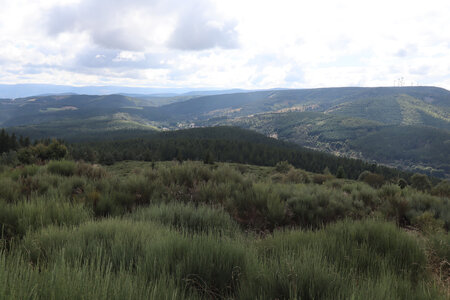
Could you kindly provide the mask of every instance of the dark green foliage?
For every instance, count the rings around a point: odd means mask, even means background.
[[[338,170],[337,168],[336,177],[339,178],[345,178],[347,177],[343,167],[341,166],[339,166]]]
[[[398,186],[402,189],[403,189],[408,186],[408,184],[406,180],[402,178],[401,177],[398,181]]]
[[[66,156],[68,151],[66,146],[57,140],[53,140],[52,142],[47,144],[43,143],[38,143],[35,145],[21,148],[18,153],[18,158],[21,163],[26,164],[34,163],[39,161],[41,162],[49,160],[58,160],[62,159]]]
[[[399,176],[409,177],[409,174],[393,169],[366,163],[360,160],[342,158],[306,149],[293,144],[284,143],[247,130],[229,127],[216,127],[212,128],[199,128],[154,134],[139,139],[81,144],[71,144],[71,154],[76,159],[89,160],[88,153],[98,153],[100,164],[111,165],[114,161],[133,160],[149,161],[160,160],[166,161],[175,160],[197,160],[210,161],[246,163],[268,166],[274,166],[281,161],[287,161],[295,167],[303,169],[307,171],[319,173],[327,167],[334,175],[340,166],[343,167],[348,178],[356,179],[362,171],[368,170],[383,175],[386,179],[395,178]]]

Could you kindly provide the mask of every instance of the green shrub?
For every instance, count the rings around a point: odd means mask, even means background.
[[[202,232],[219,231],[233,234],[240,230],[236,222],[222,209],[202,205],[196,206],[192,204],[174,203],[170,203],[166,204],[161,204],[139,209],[134,213],[129,215],[129,218],[139,221],[154,221],[165,225],[169,225],[179,230],[191,232]]]
[[[104,168],[99,165],[94,165],[82,162],[77,162],[75,170],[75,174],[79,176],[83,176],[93,180],[98,180],[104,178],[106,175],[106,171]]]
[[[4,253],[0,253],[0,295],[0,299],[81,299],[104,300],[115,299],[119,300],[126,299],[171,299],[175,300],[190,299],[201,299],[194,293],[187,294],[187,290],[176,285],[173,279],[163,274],[157,281],[147,281],[133,274],[123,272],[117,273],[111,270],[111,265],[94,262],[76,262],[72,264],[67,263],[62,256],[51,268],[34,268],[18,254],[8,256]]]
[[[436,219],[435,220],[434,214],[429,211],[426,211],[421,215],[413,218],[411,224],[416,227],[423,232],[428,233],[438,232],[443,230],[444,222],[444,221]]]
[[[0,177],[0,201],[4,200],[7,202],[14,202],[18,200],[19,198],[19,187],[18,183],[9,178],[5,177]]]
[[[215,294],[227,296],[235,294],[239,286],[240,278],[239,274],[247,272],[249,256],[248,249],[242,244],[229,240],[223,240],[210,235],[196,235],[188,237],[174,231],[164,229],[150,222],[133,222],[110,219],[100,222],[90,222],[80,225],[77,229],[57,228],[48,228],[26,237],[23,245],[32,261],[50,264],[54,264],[63,256],[66,261],[74,265],[78,262],[90,263],[95,262],[110,265],[113,272],[135,272],[141,278],[151,281],[155,281],[163,274],[168,274],[179,286],[198,291],[209,296]]]
[[[422,191],[427,191],[431,190],[431,183],[426,175],[422,174],[415,174],[410,178],[411,182],[411,186],[416,189]]]
[[[62,160],[64,161],[52,161],[47,164],[47,170],[52,174],[56,174],[64,176],[72,176],[75,174],[76,164],[72,161],[66,161]]]
[[[378,188],[382,186],[384,183],[384,176],[381,176],[383,175],[367,172],[369,173],[366,173],[362,180],[363,181],[368,184],[374,188]],[[361,175],[360,176],[361,178]]]
[[[277,172],[284,173],[288,173],[294,167],[287,161],[280,161],[275,165],[275,169]]]
[[[433,195],[437,196],[450,198],[450,180],[443,180],[434,187],[432,188],[431,193]]]
[[[11,178],[15,180],[17,180],[20,178],[31,177],[35,175],[36,175],[39,170],[39,167],[35,165],[27,165],[23,166],[20,166],[15,168],[11,173]]]
[[[359,299],[366,297],[377,299],[408,299],[417,297],[427,299],[444,298],[426,284],[426,257],[419,244],[415,239],[389,223],[374,221],[355,222],[345,221],[330,225],[324,229],[316,231],[276,231],[273,235],[256,243],[260,258],[265,262],[261,275],[246,285],[246,299],[250,299],[252,295],[262,295],[261,298],[270,299],[349,299],[353,297]]]
[[[327,188],[314,186],[305,186],[286,201],[292,213],[292,218],[296,224],[309,227],[309,226],[316,227],[351,215],[353,210],[351,202],[351,198],[346,195]]]
[[[301,183],[309,183],[310,181],[309,176],[303,171],[295,169],[290,169],[292,170],[289,170],[284,178],[283,182],[288,183],[292,183],[296,184]]]
[[[332,175],[320,174],[313,174],[312,177],[312,182],[316,184],[322,184],[327,181],[333,179],[333,177]]]
[[[81,205],[72,205],[66,202],[59,202],[54,199],[35,198],[32,202],[19,202],[15,204],[7,204],[0,201],[0,232],[8,239],[17,237],[22,238],[28,230],[36,230],[51,225],[75,225],[89,220],[91,213]]]

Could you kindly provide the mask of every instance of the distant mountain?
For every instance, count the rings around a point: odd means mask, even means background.
[[[354,117],[359,117],[382,122],[386,124],[423,125],[428,125],[441,128],[450,129],[450,92],[443,89],[431,87],[387,87],[385,88],[332,88],[295,90],[261,91],[242,94],[216,95],[195,98],[187,101],[175,103],[161,107],[159,111],[167,118],[192,120],[193,119],[203,120],[215,117],[237,117],[269,112],[306,111],[315,111]]]
[[[40,84],[0,84],[0,98],[19,98],[35,96],[46,96],[51,95],[74,94],[103,95],[114,94],[120,94],[138,96],[172,97],[181,95],[186,96],[213,95],[242,92],[246,92],[246,90],[237,89],[223,90],[196,89],[194,88],[158,88],[115,86],[74,86],[62,85]]]
[[[176,96],[169,94],[140,95],[132,94],[90,95],[52,95],[0,100],[0,127],[9,127],[31,137],[48,135],[81,140],[86,133],[91,137],[103,131],[126,130],[162,130],[217,125],[232,125],[251,129],[312,148],[340,155],[356,157],[410,169],[450,176],[448,157],[450,141],[450,92],[442,88],[430,87],[383,87],[371,88],[347,87],[319,89],[243,91],[239,90],[193,92]]]

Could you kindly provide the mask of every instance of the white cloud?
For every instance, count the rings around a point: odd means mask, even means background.
[[[144,86],[233,88],[310,87],[358,85],[362,86],[391,85],[400,77],[404,77],[406,82],[440,86],[450,89],[450,30],[450,4],[447,0],[413,1],[391,1],[323,0],[313,1],[281,0],[277,1],[265,0],[70,0],[66,1],[50,0],[0,0],[0,83],[20,83],[33,82],[63,84],[110,84]]]

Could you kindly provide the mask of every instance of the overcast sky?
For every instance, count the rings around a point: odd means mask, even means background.
[[[289,0],[41,0],[0,0],[0,83],[39,83],[73,85],[112,85],[158,87],[225,88],[272,88],[277,87],[302,88],[338,86],[390,86],[398,84],[398,79],[403,78],[403,85],[433,85],[450,89],[450,0],[413,1],[391,0],[366,1],[356,0],[317,0],[313,1]]]

